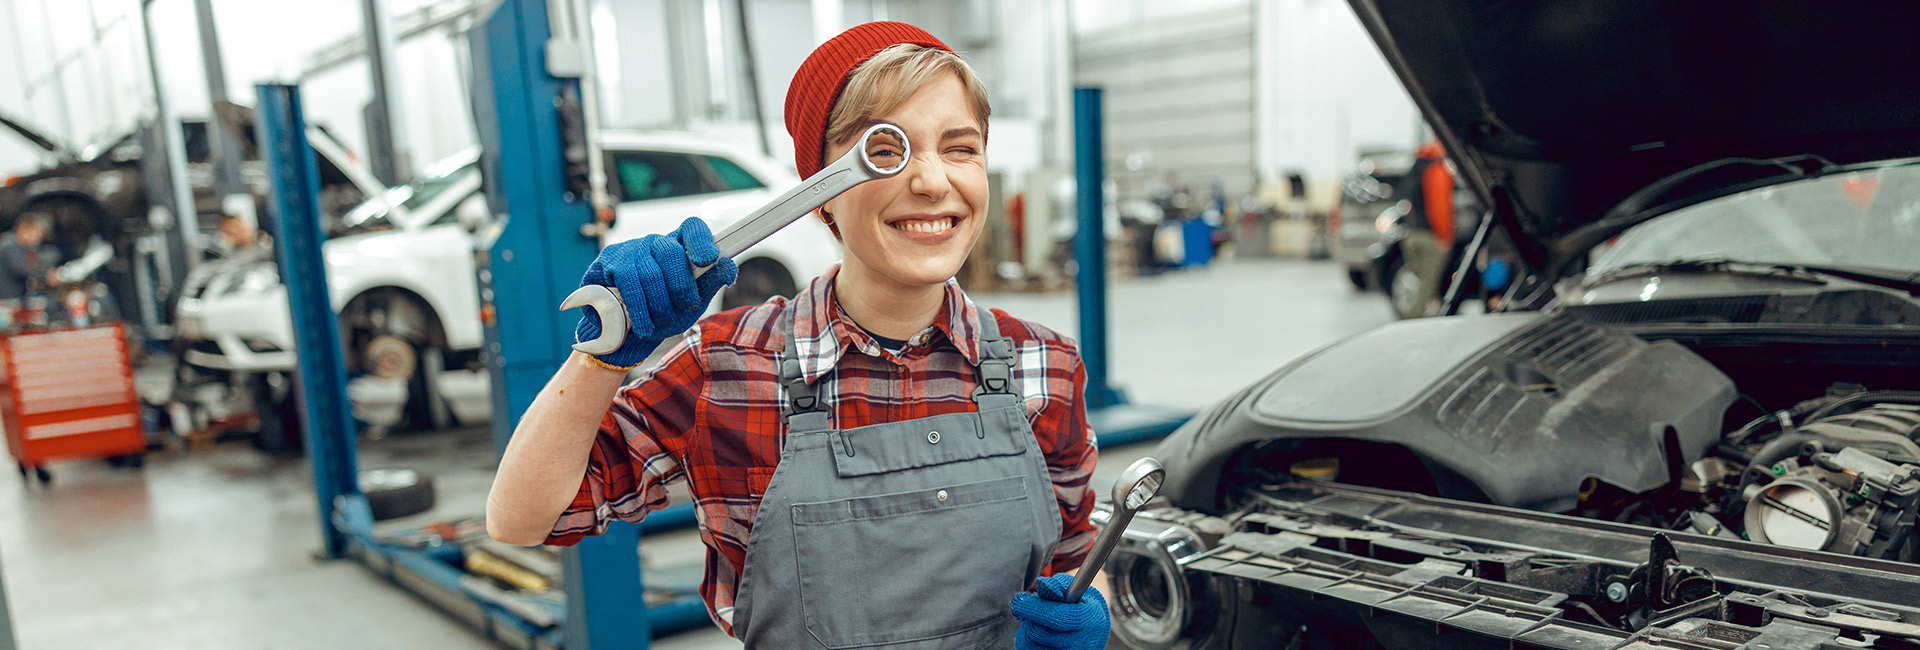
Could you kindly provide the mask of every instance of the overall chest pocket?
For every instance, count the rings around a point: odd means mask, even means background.
[[[903,648],[926,649],[977,648],[1005,631],[1010,597],[1026,587],[1036,563],[1035,526],[1027,476],[1014,476],[937,488],[791,506],[800,592],[807,631],[828,648]]]

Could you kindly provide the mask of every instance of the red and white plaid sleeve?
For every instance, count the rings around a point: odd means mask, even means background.
[[[602,534],[608,522],[616,519],[637,523],[650,512],[668,506],[667,485],[686,476],[678,460],[694,428],[699,400],[706,374],[698,359],[697,327],[653,366],[618,391],[591,446],[587,470],[578,493],[556,522],[545,543],[549,545],[574,545],[584,537]]]

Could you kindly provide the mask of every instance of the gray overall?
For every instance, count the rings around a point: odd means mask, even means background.
[[[780,460],[755,517],[733,618],[735,633],[751,648],[977,649],[1011,647],[1016,624],[1009,611],[1010,598],[1027,588],[1051,560],[1062,527],[1052,484],[1011,375],[1014,352],[1011,340],[1001,338],[991,314],[983,310],[976,412],[949,414],[843,430],[829,428],[830,408],[802,378],[789,317],[782,369],[788,433]]]

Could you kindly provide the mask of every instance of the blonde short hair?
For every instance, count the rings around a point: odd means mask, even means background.
[[[970,106],[984,130],[991,111],[985,86],[968,64],[955,54],[946,50],[907,43],[902,43],[886,48],[852,70],[844,87],[829,115],[823,144],[827,146],[855,137],[878,116],[892,110],[943,73],[953,73],[963,84]]]

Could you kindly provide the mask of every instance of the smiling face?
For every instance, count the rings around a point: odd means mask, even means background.
[[[905,169],[894,178],[870,181],[840,195],[825,206],[845,245],[842,276],[910,288],[942,284],[957,273],[983,229],[988,197],[984,150],[984,124],[971,108],[965,87],[957,75],[945,74],[922,87],[890,111],[875,117],[875,121],[893,123],[906,133],[911,145],[911,157]],[[896,164],[898,151],[870,147],[873,161],[884,168]],[[836,160],[855,144],[856,137],[828,144],[826,160]]]

